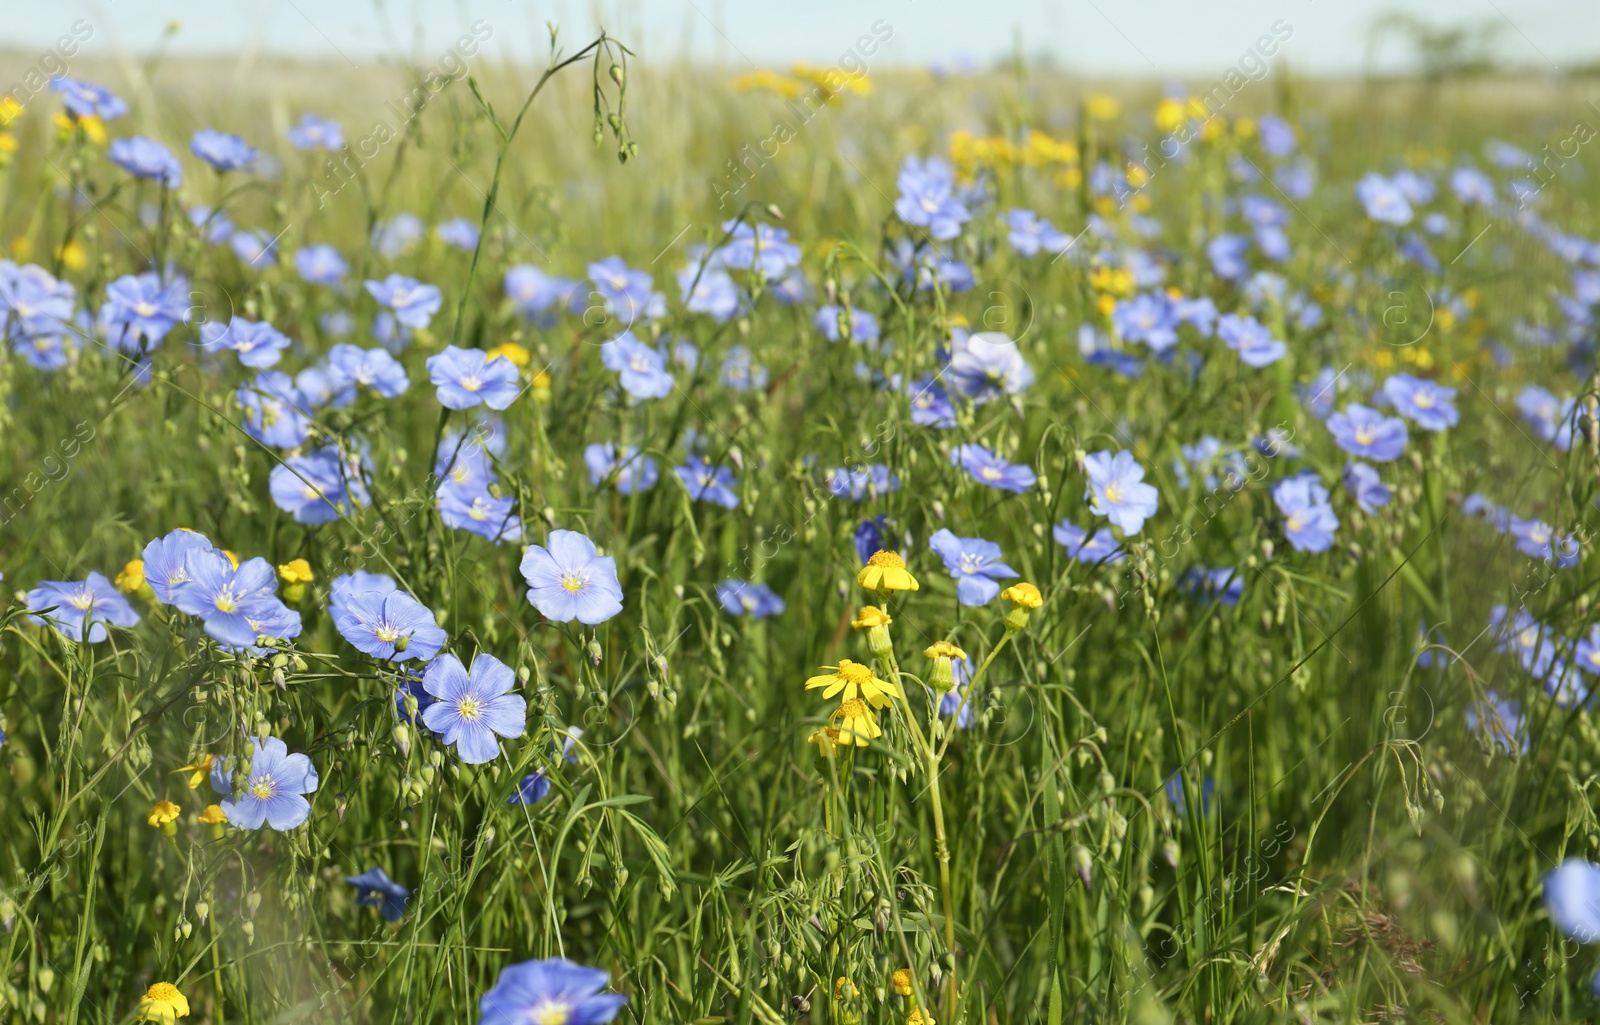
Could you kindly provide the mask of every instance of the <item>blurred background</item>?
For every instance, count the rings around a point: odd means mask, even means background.
[[[1579,0],[1408,0],[1241,0],[1197,5],[1190,0],[1005,0],[975,5],[968,0],[815,0],[802,3],[748,0],[611,0],[591,3],[568,0],[455,0],[424,3],[357,0],[196,0],[25,3],[9,0],[4,48],[23,51],[47,47],[78,17],[96,29],[85,50],[93,54],[168,52],[185,55],[226,55],[246,66],[256,54],[359,62],[382,56],[420,57],[447,44],[480,19],[496,28],[488,53],[500,59],[541,60],[546,46],[544,23],[556,22],[575,40],[601,24],[651,58],[686,57],[733,66],[832,61],[881,18],[895,29],[882,57],[891,64],[979,69],[1023,53],[1032,63],[1103,75],[1207,75],[1220,72],[1273,23],[1283,19],[1295,30],[1286,52],[1298,72],[1319,75],[1533,71],[1550,74],[1584,73],[1600,67],[1600,4]]]

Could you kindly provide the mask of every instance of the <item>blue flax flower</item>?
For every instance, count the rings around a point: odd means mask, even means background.
[[[218,171],[225,172],[247,169],[259,158],[259,151],[240,136],[207,128],[197,131],[191,141],[191,151]]]
[[[949,165],[939,158],[930,158],[925,162],[909,156],[904,163],[897,179],[900,194],[895,203],[895,212],[905,224],[926,228],[933,239],[942,241],[955,238],[961,233],[961,224],[970,219],[968,208],[955,196],[954,177]]]
[[[436,497],[441,520],[452,529],[466,530],[498,544],[519,542],[522,537],[522,522],[513,512],[517,502],[512,496],[496,497],[483,486],[462,486],[448,481],[439,488]]]
[[[1253,368],[1263,368],[1281,359],[1287,354],[1287,347],[1283,342],[1273,338],[1271,330],[1248,315],[1227,314],[1220,317],[1217,324],[1217,336],[1230,348],[1237,352],[1242,362]]]
[[[1001,332],[984,332],[972,334],[957,329],[952,336],[947,375],[953,388],[979,405],[1003,395],[1016,395],[1028,389],[1034,381],[1034,373],[1023,356],[1016,342]]]
[[[375,866],[364,873],[346,878],[346,882],[355,887],[358,892],[356,902],[358,906],[378,908],[385,919],[390,922],[398,922],[404,915],[410,893],[408,889],[394,882],[381,867]]]
[[[435,227],[435,234],[438,239],[446,244],[467,252],[473,252],[478,246],[480,232],[478,226],[468,218],[458,217],[439,224]]]
[[[1582,944],[1600,943],[1600,866],[1578,858],[1569,858],[1544,876],[1543,885],[1544,903],[1552,921],[1563,934]],[[1590,982],[1591,992],[1600,997],[1600,971]]]
[[[18,267],[9,261],[0,261],[0,334],[25,337],[46,334],[58,334],[74,320],[75,290],[70,283],[59,281],[43,268],[30,264]]]
[[[340,343],[328,351],[328,362],[334,392],[340,392],[352,386],[368,390],[386,399],[392,399],[405,392],[409,386],[409,379],[403,367],[386,349],[365,349],[346,343]]]
[[[388,592],[373,590],[349,593],[334,618],[335,626],[346,641],[364,653],[380,660],[406,661],[415,659],[426,663],[437,655],[447,639],[446,632],[438,626],[431,611],[406,592],[396,590]]]
[[[722,384],[732,390],[740,392],[766,388],[769,377],[767,368],[756,362],[749,349],[741,345],[731,346],[724,358],[719,377]]]
[[[259,229],[237,231],[229,240],[229,246],[236,256],[247,265],[253,267],[269,267],[277,264],[276,239]]]
[[[1236,281],[1244,277],[1249,270],[1245,259],[1249,248],[1249,242],[1246,237],[1234,234],[1221,234],[1210,240],[1205,248],[1216,276],[1225,280]]]
[[[555,622],[578,621],[586,625],[598,625],[623,611],[623,597],[613,556],[600,556],[593,541],[581,533],[557,528],[549,533],[546,546],[531,545],[526,549],[519,568],[529,587],[527,598],[542,615]]]
[[[1154,516],[1158,506],[1159,494],[1153,486],[1143,482],[1144,468],[1136,462],[1131,452],[1124,450],[1113,454],[1107,449],[1087,456],[1083,464],[1088,477],[1087,498],[1092,498],[1091,508],[1096,514],[1105,516],[1128,537],[1138,534],[1146,520]]]
[[[82,582],[43,581],[26,595],[27,608],[41,614],[30,615],[30,621],[39,625],[51,625],[66,639],[76,642],[85,641],[85,627],[89,643],[99,643],[107,638],[107,625],[130,628],[140,623],[140,616],[107,578],[92,571]]]
[[[238,799],[223,799],[220,805],[230,824],[240,829],[255,830],[264,824],[279,832],[295,829],[308,819],[311,805],[304,795],[315,792],[319,784],[319,777],[309,757],[302,753],[290,754],[283,740],[268,737],[265,742],[250,738],[255,750],[251,762],[249,776]]]
[[[1475,734],[1483,731],[1508,754],[1528,752],[1531,743],[1524,726],[1520,702],[1504,699],[1494,690],[1488,690],[1481,701],[1476,701],[1467,708],[1465,716],[1469,731]]]
[[[287,136],[292,145],[303,150],[322,148],[334,151],[344,148],[344,139],[340,122],[330,119],[324,119],[313,113],[307,112],[302,115],[298,123],[287,130]]]
[[[1010,464],[989,449],[977,444],[966,444],[957,447],[951,451],[951,464],[960,466],[977,481],[991,488],[1018,493],[1025,492],[1037,483],[1037,476],[1028,466],[1021,464]]]
[[[1162,353],[1178,343],[1178,321],[1171,303],[1165,296],[1154,293],[1140,293],[1129,300],[1118,304],[1113,312],[1112,320],[1123,341],[1143,343],[1153,352]]]
[[[781,614],[785,611],[786,604],[767,584],[748,582],[732,578],[721,581],[717,588],[718,600],[725,611],[734,616],[746,614],[758,620]]]
[[[912,386],[910,400],[912,424],[947,429],[957,426],[955,410],[944,387],[931,377],[926,377]]]
[[[150,541],[143,550],[144,578],[159,602],[173,605],[177,586],[190,579],[186,567],[187,555],[192,551],[211,551],[214,547],[208,538],[195,531],[179,528],[160,538]]]
[[[1099,528],[1093,534],[1065,519],[1052,529],[1052,538],[1065,549],[1066,556],[1089,566],[1100,563],[1115,564],[1125,560],[1125,555],[1109,529]]]
[[[625,995],[599,992],[609,984],[609,974],[603,970],[580,965],[562,958],[532,960],[509,966],[502,970],[494,986],[480,999],[481,1025],[507,1025],[514,1022],[535,1025],[603,1025],[613,1020],[628,1000]]]
[[[1426,430],[1437,432],[1457,424],[1459,415],[1453,401],[1457,393],[1455,389],[1444,387],[1436,383],[1406,374],[1397,374],[1387,379],[1383,386],[1383,393],[1400,414]]]
[[[387,575],[361,570],[357,570],[351,573],[339,575],[331,582],[329,596],[329,610],[336,622],[343,613],[351,595],[374,592],[384,594],[397,590],[396,582]]]
[[[469,672],[454,654],[445,654],[433,661],[424,675],[424,688],[435,700],[423,715],[424,725],[439,734],[444,745],[455,745],[458,757],[466,764],[482,764],[492,761],[500,752],[498,737],[515,738],[525,733],[526,703],[522,696],[510,693],[517,678],[509,667],[489,654],[483,653],[476,656]]]
[[[674,377],[666,371],[666,359],[661,352],[640,341],[629,330],[600,345],[602,360],[606,369],[619,372],[621,387],[632,396],[641,399],[663,399],[670,394],[674,385]]]
[[[335,285],[341,282],[349,270],[348,264],[336,248],[327,244],[315,244],[303,248],[296,252],[294,262],[297,272],[309,283],[320,285]]]
[[[858,502],[890,493],[899,489],[900,481],[885,464],[872,464],[832,470],[827,476],[826,487],[834,497],[853,502]]]
[[[1328,500],[1328,490],[1311,473],[1305,473],[1281,480],[1273,486],[1272,493],[1276,505],[1284,517],[1284,529],[1291,546],[1299,551],[1324,552],[1332,546],[1334,534],[1340,524]]]
[[[648,272],[630,269],[620,257],[613,256],[587,265],[590,279],[604,302],[606,312],[627,328],[637,322],[663,316],[666,311],[664,296],[653,290],[653,278]]]
[[[372,235],[372,245],[386,258],[393,259],[401,255],[422,239],[425,233],[425,226],[420,217],[408,211],[402,211],[390,219],[375,226]]]
[[[106,87],[64,75],[58,75],[51,79],[49,84],[51,91],[62,94],[63,104],[72,118],[77,119],[92,117],[107,121],[126,115],[129,109],[125,101],[111,93]]]
[[[520,392],[517,366],[504,356],[490,357],[481,349],[465,349],[451,345],[442,352],[427,358],[426,365],[441,404],[450,409],[467,409],[483,404],[496,411],[506,409]]]
[[[250,559],[236,566],[221,550],[192,548],[186,553],[184,568],[185,580],[172,588],[172,604],[182,612],[200,617],[206,633],[221,644],[235,648],[244,648],[254,644],[259,633],[258,624],[271,618],[278,612],[276,595],[277,575],[271,563],[260,557]]]
[[[506,803],[512,805],[531,805],[539,803],[549,794],[552,784],[545,770],[537,770],[522,777],[517,788],[508,799]],[[560,756],[566,762],[575,764],[578,759],[571,753],[583,735],[583,730],[576,726],[568,726],[560,748]],[[556,749],[552,741],[552,754]]]
[[[158,181],[168,188],[178,188],[183,182],[183,168],[176,158],[162,143],[142,136],[112,140],[108,152],[108,159],[136,177]]]
[[[716,258],[723,266],[737,270],[759,269],[764,277],[770,280],[780,279],[789,271],[799,267],[801,256],[801,248],[789,240],[789,230],[764,224],[753,225],[742,221],[727,221],[722,224],[723,232],[731,232],[731,239],[717,251]]]
[[[276,365],[283,351],[291,345],[291,340],[267,322],[254,322],[236,316],[226,325],[214,321],[204,324],[200,332],[202,348],[213,353],[228,350],[237,352],[240,364],[261,370]]]
[[[1343,478],[1344,485],[1361,510],[1370,515],[1374,513],[1376,509],[1387,505],[1392,496],[1391,489],[1383,483],[1376,469],[1365,463],[1353,460],[1347,462]]]
[[[1219,601],[1226,605],[1235,606],[1243,596],[1244,582],[1242,574],[1234,567],[1220,567],[1212,569],[1197,565],[1186,572],[1180,586],[1190,597],[1209,605]]]
[[[555,322],[554,311],[571,303],[575,299],[582,299],[581,285],[575,281],[550,275],[531,265],[524,264],[511,267],[504,273],[503,290],[516,307],[520,315],[536,324],[547,326]]]
[[[1413,211],[1405,193],[1395,182],[1375,173],[1368,173],[1359,180],[1355,188],[1357,197],[1362,203],[1369,218],[1377,222],[1395,225],[1404,225],[1413,218]]]
[[[325,446],[309,452],[290,456],[274,467],[269,476],[269,492],[278,508],[293,515],[296,522],[304,524],[328,523],[369,504],[370,496],[360,475],[360,467],[353,457],[343,460],[335,446]]]
[[[1329,415],[1327,425],[1339,447],[1350,454],[1382,462],[1393,461],[1403,453],[1408,439],[1408,431],[1404,421],[1396,417],[1388,417],[1369,407],[1353,402],[1342,412]]]
[[[942,528],[929,538],[929,545],[944,561],[946,568],[957,582],[957,596],[960,604],[968,606],[982,606],[993,600],[1001,591],[998,579],[1019,576],[1012,568],[1000,561],[1002,553],[998,544],[979,538],[960,538],[947,528]]]
[[[848,306],[828,304],[818,307],[813,316],[813,325],[830,343],[845,340],[857,343],[876,343],[880,337],[880,328],[877,318],[871,313]]]
[[[188,288],[180,283],[165,284],[153,271],[138,275],[124,275],[106,286],[106,303],[101,307],[100,320],[105,325],[108,343],[125,352],[134,353],[159,343],[173,327],[191,319]]]
[[[1026,256],[1036,256],[1040,251],[1059,252],[1067,248],[1071,241],[1069,237],[1054,227],[1049,220],[1038,217],[1034,211],[1026,209],[1012,209],[1000,214],[1000,220],[1008,230],[1008,241],[1017,252]]]
[[[688,490],[691,498],[712,503],[727,509],[738,508],[740,496],[733,490],[740,484],[726,466],[713,466],[699,455],[689,454],[686,463],[673,469]]]
[[[589,444],[584,451],[584,460],[592,486],[599,486],[609,480],[619,493],[626,495],[650,489],[659,480],[659,469],[654,459],[641,453],[637,446],[625,446],[619,456],[615,443],[610,442]]]
[[[439,311],[442,301],[441,293],[437,287],[420,283],[414,279],[393,272],[382,281],[367,280],[364,287],[380,304],[392,310],[397,320],[406,327],[417,329],[427,328],[433,315]]]

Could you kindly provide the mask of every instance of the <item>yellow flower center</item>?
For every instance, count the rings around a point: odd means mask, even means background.
[[[570,1006],[564,1002],[558,1001],[547,1001],[539,1006],[533,1013],[532,1018],[534,1025],[564,1025],[568,1020],[570,1012]]]
[[[989,481],[995,481],[1001,479],[1002,475],[1001,471],[997,468],[993,466],[986,466],[981,469],[980,474],[983,479]]]
[[[573,593],[579,592],[584,587],[584,581],[578,574],[570,572],[563,576],[561,583],[563,588]]]
[[[1301,514],[1297,513],[1290,516],[1287,521],[1287,527],[1290,532],[1297,532],[1302,530],[1305,524],[1304,518]]]
[[[865,703],[861,699],[852,698],[842,702],[836,714],[840,718],[844,719],[866,717],[870,715],[870,711]]]
[[[1372,444],[1374,437],[1373,430],[1368,425],[1363,425],[1355,429],[1354,436],[1357,443],[1364,446]]]
[[[905,568],[905,562],[897,553],[880,550],[871,556],[868,562],[868,566],[898,569]]]
[[[263,800],[269,799],[275,794],[276,785],[271,776],[263,776],[251,782],[250,793],[257,798]]]
[[[225,590],[216,596],[214,603],[218,611],[225,613],[233,613],[237,607],[237,601],[230,590]]]
[[[171,1001],[177,999],[181,994],[174,984],[164,982],[160,982],[149,987],[146,996],[150,999],[156,1001]]]
[[[477,392],[482,386],[482,382],[476,375],[464,376],[459,382],[461,387],[470,392]]]
[[[79,610],[87,610],[91,608],[94,601],[94,597],[92,593],[85,591],[81,591],[72,595],[68,603]]]
[[[870,667],[847,660],[842,660],[838,666],[837,675],[842,679],[851,684],[863,684],[873,679],[873,672]]]
[[[400,634],[392,625],[386,624],[380,624],[374,628],[374,635],[381,641],[388,643],[392,643],[398,640]]]
[[[461,699],[458,704],[458,711],[461,717],[469,721],[476,721],[482,713],[483,709],[477,698],[468,696]]]
[[[1434,398],[1430,393],[1419,391],[1413,395],[1413,403],[1420,408],[1425,409],[1431,408],[1434,403]]]
[[[1113,483],[1105,486],[1103,490],[1106,502],[1115,503],[1121,500],[1121,490],[1119,486]]]
[[[141,301],[134,304],[133,309],[140,317],[152,317],[156,312],[156,308],[152,303]],[[160,984],[164,986],[169,984]]]

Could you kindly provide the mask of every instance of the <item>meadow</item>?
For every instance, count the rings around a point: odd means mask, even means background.
[[[879,67],[893,23],[865,18],[832,67],[656,65],[615,38],[554,39],[545,69],[504,62],[486,21],[437,54],[371,64],[78,57],[76,44],[4,58],[0,107],[0,573],[0,1022],[893,1023],[1572,1021],[1595,1019],[1600,911],[1593,681],[1600,671],[1595,532],[1600,445],[1594,78],[1317,82],[1282,62],[1276,25],[1210,82],[1087,81],[1020,58],[997,69]]]

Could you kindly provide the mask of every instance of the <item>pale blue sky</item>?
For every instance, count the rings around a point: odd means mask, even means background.
[[[533,60],[542,42],[544,21],[556,21],[570,42],[592,30],[601,11],[606,25],[648,57],[687,54],[737,67],[781,65],[796,59],[832,63],[880,19],[894,31],[878,59],[891,64],[924,64],[965,54],[986,62],[1010,51],[1019,35],[1027,52],[1051,51],[1067,68],[1096,73],[1205,75],[1221,73],[1280,18],[1294,29],[1286,53],[1307,72],[1352,72],[1364,67],[1368,28],[1381,13],[1401,9],[1431,21],[1500,25],[1498,52],[1510,61],[1550,71],[1570,61],[1600,59],[1600,4],[1592,0],[991,0],[548,0],[383,0],[339,0],[0,0],[9,46],[41,50],[80,17],[95,27],[90,51],[145,52],[171,19],[182,23],[172,48],[179,53],[232,54],[246,49],[359,62],[385,49],[436,55],[471,22],[482,19],[495,29],[488,52]],[[1380,67],[1394,69],[1404,54],[1393,43],[1379,57]]]

